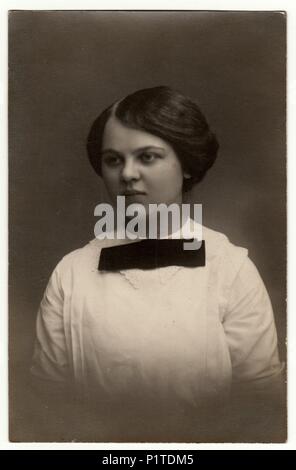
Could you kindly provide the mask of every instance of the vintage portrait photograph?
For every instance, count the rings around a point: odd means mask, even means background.
[[[9,441],[15,443],[55,442],[80,443],[281,443],[287,442],[286,185],[286,13],[282,11],[172,11],[10,10],[8,23],[9,101]]]

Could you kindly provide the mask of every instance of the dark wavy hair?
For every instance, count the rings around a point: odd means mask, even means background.
[[[183,169],[191,175],[191,179],[184,179],[183,190],[188,191],[197,183],[201,181],[216,159],[219,145],[215,136],[211,131],[205,118],[198,106],[192,101],[180,93],[166,86],[157,87],[139,90],[129,95],[122,100],[111,105],[100,114],[93,123],[88,136],[87,145],[88,156],[91,164],[97,174],[101,176],[101,149],[104,129],[107,121],[112,114],[123,124],[128,127],[148,132],[163,139],[171,145],[179,159]]]

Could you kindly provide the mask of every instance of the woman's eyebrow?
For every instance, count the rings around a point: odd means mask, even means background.
[[[146,146],[140,147],[134,150],[133,153],[138,153],[142,151],[154,150],[158,150],[162,152],[165,152],[165,150],[164,148],[152,145],[148,146]]]
[[[142,152],[142,151],[155,150],[163,152],[165,152],[165,150],[164,148],[152,145],[147,146],[139,147],[132,151],[133,154],[136,154]],[[123,152],[110,148],[106,148],[101,151],[102,156],[103,155],[106,153],[111,153],[116,154],[120,156],[123,155]]]
[[[117,154],[117,155],[121,156],[122,154],[122,153],[116,150],[111,148],[106,148],[108,149],[103,149],[101,152],[102,155],[109,153]]]

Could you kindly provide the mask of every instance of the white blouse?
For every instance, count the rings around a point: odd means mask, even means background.
[[[246,249],[233,245],[224,234],[203,227],[206,253],[206,266],[190,268],[174,266],[144,271],[136,269],[114,272],[98,271],[98,263],[102,247],[125,242],[117,240],[93,240],[85,246],[66,255],[53,271],[40,306],[37,321],[37,338],[31,373],[39,378],[54,381],[59,384],[73,381],[86,399],[105,405],[112,404],[121,412],[125,409],[169,410],[177,405],[196,409],[206,399],[220,399],[229,393],[232,384],[267,384],[280,374],[282,367],[278,358],[277,338],[271,303],[263,282]]]

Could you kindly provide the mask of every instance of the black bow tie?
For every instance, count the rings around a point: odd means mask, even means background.
[[[183,246],[184,242],[191,242],[194,240],[172,239],[147,239],[137,242],[131,243],[104,248],[101,251],[98,269],[106,271],[114,271],[132,269],[152,269],[169,266],[183,266],[188,267],[205,266],[205,243],[203,240],[199,249],[184,250]]]

